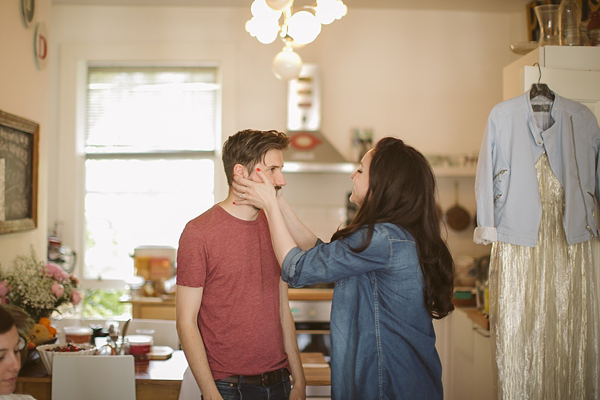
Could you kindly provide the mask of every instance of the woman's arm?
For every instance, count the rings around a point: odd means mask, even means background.
[[[279,206],[285,223],[296,244],[303,250],[307,250],[315,246],[317,239],[316,235],[307,227],[302,222],[297,216],[291,207],[284,198],[283,196],[278,196]]]
[[[267,218],[273,247],[277,259],[281,267],[285,257],[289,251],[297,246],[295,241],[287,226],[282,212],[280,206],[274,186],[262,171],[257,170],[257,175],[262,179],[262,183],[249,180],[235,174],[232,185],[236,194],[241,198],[234,203],[237,205],[250,205],[259,209],[263,209]]]

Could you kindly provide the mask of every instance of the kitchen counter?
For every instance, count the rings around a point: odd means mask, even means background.
[[[472,308],[462,307],[466,312],[469,319],[485,330],[489,331],[490,327],[489,318],[485,316],[481,310],[476,308]]]
[[[132,304],[132,317],[142,319],[154,319],[175,320],[176,316],[175,307],[175,296],[163,296],[161,297],[135,297],[128,299],[126,298],[121,300],[122,303],[128,303]]]
[[[288,296],[289,300],[332,300],[333,293],[333,289],[316,289],[294,288],[288,288]]]
[[[141,297],[125,298],[121,299],[121,303],[128,303],[132,304],[132,317],[144,319],[156,319],[175,320],[175,296],[164,296],[160,297]],[[290,300],[332,301],[333,289],[322,289],[290,288],[288,290],[289,301]]]
[[[136,400],[178,400],[183,375],[188,365],[183,351],[178,350],[173,353],[172,357],[167,360],[151,360],[148,365],[136,365],[135,369],[136,389]],[[15,394],[29,394],[37,400],[51,400],[52,384],[52,377],[48,374],[40,359],[23,366],[17,381]],[[331,371],[322,353],[301,353],[301,359],[305,374],[307,386],[329,386],[331,382]]]

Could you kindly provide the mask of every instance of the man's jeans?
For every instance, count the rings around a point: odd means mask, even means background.
[[[280,382],[276,382],[269,386],[265,386],[252,384],[234,383],[216,381],[216,386],[224,400],[288,400],[291,386],[289,376],[286,374]]]

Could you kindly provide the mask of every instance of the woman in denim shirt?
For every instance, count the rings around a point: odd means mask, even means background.
[[[335,232],[330,243],[323,243],[301,223],[280,194],[261,171],[262,184],[236,177],[234,187],[241,200],[235,204],[248,204],[264,209],[268,219],[275,253],[282,266],[282,278],[294,287],[323,282],[336,282],[331,313],[332,369],[332,398],[340,400],[401,399],[442,399],[441,364],[436,349],[432,318],[442,318],[453,310],[453,260],[441,235],[435,208],[435,180],[428,162],[418,151],[395,138],[384,138],[364,156],[357,171],[352,174],[354,187],[350,200],[359,206],[358,213],[350,225]]]

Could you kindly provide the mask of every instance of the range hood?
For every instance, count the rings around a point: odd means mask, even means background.
[[[320,85],[317,65],[303,64],[299,78],[288,81],[287,118],[287,133],[291,138],[289,149],[284,152],[284,172],[333,172],[352,173],[356,166],[344,158],[320,131],[321,114],[320,109]]]

